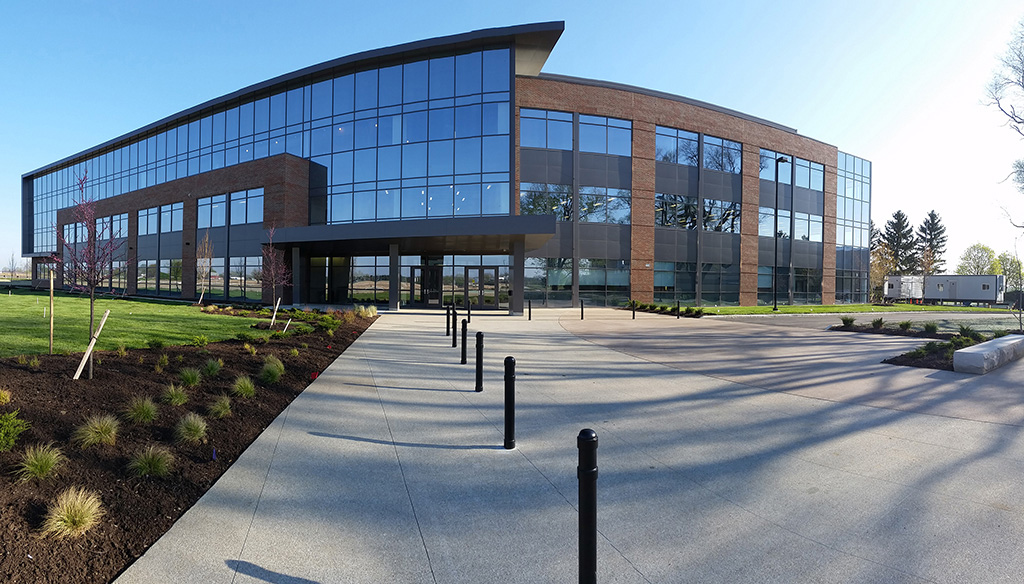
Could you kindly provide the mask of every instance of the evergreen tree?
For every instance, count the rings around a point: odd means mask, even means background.
[[[947,240],[946,229],[937,213],[933,210],[928,213],[923,223],[918,227],[916,235],[919,258],[919,268],[921,273],[925,275],[932,275],[942,271],[945,263],[943,257]]]
[[[893,214],[893,218],[887,222],[881,236],[881,242],[887,247],[892,259],[892,265],[895,272],[889,275],[912,275],[917,267],[917,257],[916,240],[914,236],[914,230],[906,216],[902,211],[898,210]]]

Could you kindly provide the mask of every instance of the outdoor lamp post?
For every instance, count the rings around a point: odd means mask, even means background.
[[[774,228],[773,280],[772,278],[773,296],[773,311],[778,312],[777,299],[777,280],[778,260],[779,220],[778,222],[779,200],[779,167],[780,163],[786,163],[790,161],[784,156],[778,156],[775,161],[775,180],[776,184],[775,191]]]

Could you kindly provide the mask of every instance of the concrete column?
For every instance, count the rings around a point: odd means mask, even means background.
[[[391,243],[389,246],[389,310],[398,310],[400,307],[400,291],[401,269],[400,262],[399,247],[397,243]]]
[[[525,273],[525,242],[520,239],[513,242],[512,249],[512,263],[511,267],[512,289],[510,290],[509,315],[521,315],[524,313]]]

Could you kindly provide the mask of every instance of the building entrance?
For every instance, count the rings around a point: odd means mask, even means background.
[[[436,265],[411,266],[411,275],[409,303],[415,306],[424,307],[441,307],[443,303],[442,285],[443,281],[443,275],[442,266]]]
[[[499,266],[466,266],[464,277],[464,305],[469,306],[475,310],[495,310],[508,307],[509,296],[508,283],[499,274]]]

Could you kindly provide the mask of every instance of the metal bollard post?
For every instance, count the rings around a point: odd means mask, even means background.
[[[532,300],[528,300],[528,321],[532,321]]]
[[[471,323],[471,313],[472,303],[469,302],[467,296],[467,304],[466,302],[467,308],[467,321]]]
[[[484,336],[483,331],[476,331],[476,351],[475,392],[483,392],[483,358]]]
[[[451,306],[446,306],[445,322],[446,326],[446,337],[451,335]]]
[[[516,362],[513,356],[507,356],[504,360],[505,417],[504,449],[515,449],[515,368]]]
[[[452,336],[452,348],[457,347],[458,334],[457,333],[457,311],[453,303],[452,308],[451,318]]]
[[[582,298],[580,298],[580,310],[581,320],[584,320],[584,302]]]
[[[636,306],[637,302],[635,300],[631,300],[632,314],[632,319],[635,320],[636,310]]]
[[[462,319],[462,343],[461,360],[461,364],[467,364],[467,337],[468,323],[467,319]]]
[[[579,489],[579,580],[580,584],[596,584],[597,558],[596,548],[597,540],[597,484],[598,472],[597,459],[598,437],[592,429],[582,429],[576,439],[579,452],[579,464],[577,470]]]
[[[678,300],[677,299],[676,306],[676,314],[678,320],[680,317],[680,304]]]

